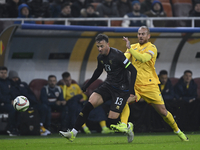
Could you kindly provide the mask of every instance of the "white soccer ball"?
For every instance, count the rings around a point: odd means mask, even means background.
[[[30,104],[28,99],[24,96],[19,96],[15,98],[13,104],[14,109],[16,109],[18,111],[22,112],[26,111],[29,107]]]

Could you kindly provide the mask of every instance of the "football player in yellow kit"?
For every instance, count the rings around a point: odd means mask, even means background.
[[[135,87],[135,97],[130,97],[128,100],[129,103],[133,103],[139,101],[142,97],[147,103],[151,104],[158,113],[159,113],[166,123],[168,123],[173,130],[175,134],[177,134],[179,138],[183,141],[189,141],[189,140],[186,136],[178,127],[172,115],[166,108],[160,91],[158,85],[160,82],[155,70],[154,66],[156,61],[157,55],[157,49],[155,45],[148,41],[150,37],[150,32],[147,26],[141,26],[138,30],[138,35],[137,33],[138,40],[139,42],[135,44],[130,45],[130,42],[127,37],[123,37],[123,39],[126,43],[127,50],[124,55],[130,60],[137,71],[137,77],[136,79],[134,89]],[[127,117],[126,116],[125,111],[126,107],[125,107],[121,115],[121,120],[123,123],[123,118]],[[115,126],[116,130],[120,130],[119,131],[123,130],[123,125],[118,124],[120,125]]]

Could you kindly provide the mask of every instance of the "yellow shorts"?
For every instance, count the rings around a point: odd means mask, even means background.
[[[149,85],[141,86],[135,85],[135,91],[137,98],[138,102],[140,98],[143,98],[147,103],[158,104],[164,104],[164,102],[159,88],[158,85]]]

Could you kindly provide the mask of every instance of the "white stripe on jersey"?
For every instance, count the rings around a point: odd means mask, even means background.
[[[150,50],[148,52],[152,53],[153,56],[154,54],[154,52]]]
[[[123,63],[126,64],[128,61],[128,59],[126,58]]]

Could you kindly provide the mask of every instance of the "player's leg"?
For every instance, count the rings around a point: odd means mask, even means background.
[[[110,127],[111,124],[118,124],[120,122],[120,118],[119,117],[120,113],[112,111],[113,110],[110,110],[108,116],[107,126]]]
[[[127,128],[127,123],[130,112],[129,107],[127,103],[127,101],[130,95],[129,92],[122,91],[117,90],[113,90],[111,94],[112,94],[112,101],[109,114],[108,117],[107,126],[114,130],[118,130],[120,132],[124,132],[126,133],[128,129]],[[122,116],[124,123],[119,122],[121,121],[119,116],[122,112],[125,107],[126,109],[124,111],[124,116]]]
[[[127,101],[127,103],[124,108],[120,116],[121,122],[122,123],[117,126],[115,126],[115,130],[117,130],[121,132],[127,132],[128,134],[128,141],[131,142],[132,142],[134,135],[133,129],[133,125],[130,121],[128,124],[128,120],[130,113],[130,109],[128,105],[128,103],[132,103],[131,104],[136,102],[139,100],[136,100],[141,98],[142,97],[138,94],[137,89],[135,89],[136,96],[134,97],[129,97]],[[127,127],[128,125],[128,129]]]
[[[129,143],[133,141],[134,135],[133,129],[133,125],[130,121],[128,124],[128,119],[130,114],[130,110],[128,104],[127,102],[121,114],[123,113],[123,117],[122,115],[120,116],[121,122],[117,124],[118,125],[112,124],[111,127],[112,129],[118,132],[122,132],[127,134],[127,138]]]
[[[130,111],[127,101],[130,95],[125,92],[121,92],[120,95],[116,96],[113,100],[114,102],[113,104],[115,105],[111,105],[111,110],[115,111],[113,112],[117,112],[124,115],[121,115],[121,122],[120,122],[116,124],[114,124],[114,123],[110,125],[110,128],[115,131],[126,133],[127,133],[128,137],[128,142],[132,142],[133,140],[134,135],[133,130],[133,125],[132,123],[128,123],[127,124],[130,113]],[[123,100],[120,103],[123,103],[123,105],[119,105],[119,101],[119,100]],[[116,115],[115,119],[117,117]],[[124,98],[119,98],[122,97]],[[120,120],[119,118],[118,121]],[[128,128],[127,126],[128,124]]]
[[[130,121],[129,123],[128,120],[130,113],[130,109],[128,103],[128,101],[124,108],[120,116],[121,122],[121,123],[117,125],[115,129],[119,130],[118,131],[127,133],[127,138],[129,143],[133,141],[134,135],[133,129],[133,125]]]
[[[104,134],[114,133],[114,131],[107,127],[106,122],[107,121],[103,120],[99,122],[100,125],[102,129],[101,133]]]
[[[136,88],[135,90],[135,94],[137,94],[133,97],[129,97],[127,101],[127,103],[124,108],[120,116],[121,120],[121,122],[125,123],[126,125],[128,123],[128,119],[130,114],[130,109],[128,105],[129,104],[135,103],[135,102],[139,101],[139,100],[141,97],[137,92]]]
[[[169,124],[169,126],[173,129],[174,133],[178,135],[181,140],[185,141],[189,141],[189,140],[183,132],[179,130],[181,129],[178,128],[178,126],[171,113],[166,109],[164,104],[152,104],[152,105],[155,109],[162,117],[164,121],[168,124]]]
[[[130,113],[130,109],[128,105],[128,104],[127,102],[120,116],[120,123],[119,123],[116,125],[113,124],[112,127],[115,131],[127,133],[128,131],[127,124],[128,126],[128,120]]]
[[[165,106],[164,101],[162,97],[161,93],[158,87],[158,86],[153,85],[145,88],[141,88],[142,92],[142,95],[146,102],[151,104],[154,108],[161,116],[164,120],[173,130],[179,137],[180,138],[184,141],[188,141],[188,139],[183,132],[181,132],[171,113],[168,111],[167,110]]]
[[[82,126],[82,128],[86,134],[91,134],[91,132],[87,126],[85,122]]]
[[[127,137],[129,143],[133,141],[134,135],[133,129],[133,125],[130,121],[129,123],[128,120],[130,113],[130,109],[128,103],[129,102],[127,102],[120,116],[121,122],[122,125],[118,125],[121,126],[124,124],[128,127],[127,130],[128,128],[127,133],[128,136]]]
[[[72,131],[65,132],[61,131],[59,131],[60,134],[69,140],[72,141],[74,140],[77,134],[81,127],[86,121],[89,115],[90,111],[92,111],[92,109],[102,104],[103,102],[102,96],[99,94],[95,92],[90,96],[88,103],[86,103],[86,104],[81,112],[80,112],[78,117],[75,123],[75,125],[73,129],[72,130]]]
[[[121,122],[122,123],[127,125],[128,124],[128,120],[130,113],[130,109],[128,105],[128,102],[127,102],[120,116]]]

